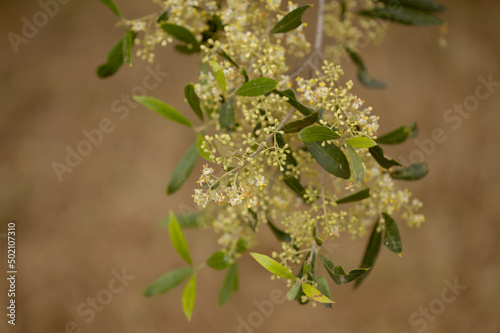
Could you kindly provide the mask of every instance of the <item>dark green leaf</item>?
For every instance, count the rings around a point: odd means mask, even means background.
[[[246,67],[242,67],[242,68],[241,72],[244,77],[245,81],[245,83],[249,81],[249,77],[247,72],[245,68]]]
[[[184,183],[187,180],[195,165],[198,157],[199,156],[196,143],[194,143],[182,157],[175,169],[170,179],[167,190],[167,194],[171,194],[178,190]]]
[[[146,96],[134,96],[134,99],[143,105],[168,119],[189,127],[193,127],[192,126],[191,122],[178,111],[170,105],[166,104],[155,98]]]
[[[435,0],[378,0],[384,4],[388,4],[390,8],[400,5],[406,7],[412,7],[414,8],[432,12],[442,12],[446,10],[445,6]]]
[[[301,284],[299,283],[297,283],[288,291],[286,295],[288,300],[291,301],[297,298],[298,295],[301,290]]]
[[[127,29],[126,32],[125,36],[123,38],[123,51],[122,49],[123,55],[123,62],[128,65],[131,66],[131,53],[134,42],[133,44],[136,34],[136,32]]]
[[[233,292],[238,290],[238,273],[236,264],[232,264],[229,268],[225,278],[221,289],[219,293],[218,306],[222,306],[226,304],[230,297]]]
[[[287,102],[304,115],[307,116],[311,115],[311,114],[315,111],[305,106],[297,101],[296,98],[294,91],[292,89],[288,89],[283,91],[275,90],[272,91],[282,97],[287,97],[288,101]]]
[[[287,177],[285,176],[283,180],[286,185],[303,199],[305,199],[303,197],[305,193],[305,189],[304,188],[300,182],[298,178],[290,176],[291,177]]]
[[[171,242],[173,246],[177,252],[189,265],[193,265],[188,246],[181,229],[178,223],[175,215],[171,211],[170,215],[169,230]]]
[[[119,17],[120,17],[121,19],[122,15],[113,0],[99,0],[110,9],[111,9],[111,11]]]
[[[162,29],[169,34],[180,41],[187,43],[187,47],[192,49],[198,51],[200,48],[199,44],[194,35],[187,29],[185,27],[169,23],[164,23],[160,25]]]
[[[345,179],[349,179],[350,173],[349,164],[344,154],[341,149],[331,142],[331,144],[324,142],[305,142],[306,146],[309,151],[313,157],[321,166],[324,169],[335,176]],[[323,148],[322,144],[326,145]]]
[[[220,111],[219,118],[219,122],[222,130],[227,130],[231,131],[234,130],[235,124],[234,100],[234,99],[232,98],[222,105]]]
[[[376,145],[375,140],[374,142],[371,138],[365,137],[352,137],[354,138],[350,138],[345,141],[348,145],[354,148],[370,148]]]
[[[292,167],[296,166],[297,163],[291,152],[285,152],[286,156],[285,165],[283,171],[284,178],[283,179],[286,185],[296,193],[304,200],[305,190],[301,184],[299,178],[295,177],[291,172]],[[285,142],[281,134],[276,134],[276,141],[281,149],[285,146]]]
[[[194,273],[188,281],[183,292],[182,299],[182,304],[184,313],[189,322],[190,321],[191,321],[196,295],[196,276]]]
[[[383,215],[385,222],[385,231],[383,243],[389,250],[395,253],[400,256],[402,252],[402,245],[400,236],[396,222],[392,219],[393,218],[384,212]]]
[[[441,25],[445,22],[440,18],[428,12],[417,9],[406,7],[399,7],[395,9],[388,7],[384,7],[382,8],[376,8],[369,10],[360,11],[359,14],[365,16],[381,19],[403,24],[408,25],[420,26],[425,25]]]
[[[209,61],[209,65],[211,66],[214,73],[214,76],[219,86],[223,92],[226,92],[226,82],[224,74],[222,69],[218,63],[214,61]]]
[[[282,129],[285,133],[294,133],[298,132],[302,129],[307,127],[313,124],[317,121],[318,117],[318,112],[315,112],[310,115],[302,119],[301,119],[285,124]]]
[[[359,156],[354,149],[349,145],[347,145],[347,149],[349,158],[349,162],[351,167],[354,174],[354,178],[357,183],[361,183],[364,179],[364,168],[361,160]]]
[[[156,280],[150,285],[145,289],[144,294],[147,297],[156,296],[160,294],[164,293],[170,290],[179,284],[194,272],[192,267],[184,267],[167,273]]]
[[[425,162],[420,162],[398,170],[390,172],[390,176],[394,179],[403,180],[407,180],[411,181],[420,179],[427,175],[428,171],[429,171],[428,166]]]
[[[217,53],[227,60],[234,66],[239,69],[241,67],[223,50],[219,51]]]
[[[206,262],[208,266],[216,270],[223,270],[229,267],[230,263],[229,262],[229,258],[226,253],[222,251],[218,251],[213,254],[212,255]]]
[[[342,137],[330,128],[322,126],[314,126],[312,127],[308,127],[301,130],[299,134],[299,138],[304,142],[317,142],[338,139]]]
[[[353,281],[357,279],[365,274],[369,271],[369,268],[363,268],[353,269],[346,274],[342,266],[336,266],[327,258],[322,255],[319,255],[322,261],[325,268],[330,276],[336,284],[340,285],[348,283]]]
[[[191,83],[185,87],[184,91],[186,99],[191,107],[192,109],[201,121],[205,120],[204,119],[202,109],[201,109],[199,97],[197,96],[194,85]]]
[[[106,63],[100,65],[97,69],[97,73],[100,78],[105,78],[110,76],[116,73],[124,62],[124,50],[132,47],[133,41],[137,33],[127,31],[126,35],[122,38],[116,43],[108,54]],[[129,43],[129,45],[125,45]]]
[[[273,259],[268,256],[253,252],[249,254],[261,265],[267,270],[272,273],[283,278],[287,279],[296,280],[296,277],[289,270]]]
[[[415,122],[408,126],[402,126],[394,130],[379,137],[376,141],[379,144],[396,144],[404,142],[408,138],[416,136],[418,132],[417,124]]]
[[[369,76],[363,61],[359,55],[355,52],[346,47],[346,50],[351,59],[355,64],[358,68],[358,78],[361,83],[366,86],[372,88],[385,88],[386,84],[378,80],[374,79]]]
[[[393,166],[401,166],[401,164],[393,159],[389,159],[384,156],[384,154],[383,150],[379,145],[369,148],[369,152],[379,165],[386,169],[387,169]]]
[[[165,12],[162,12],[159,16],[156,21],[158,23],[164,22],[168,20],[168,11],[163,11]]]
[[[198,52],[198,50],[191,48],[186,45],[175,45],[174,48],[177,51],[181,53],[186,54],[188,55],[193,54]]]
[[[370,197],[370,188],[367,188],[345,197],[336,201],[337,204],[341,204],[359,201],[363,200],[369,197]]]
[[[376,260],[382,243],[382,233],[377,230],[379,225],[378,220],[374,226],[361,264],[360,267],[363,268],[369,268],[371,271]],[[356,289],[367,276],[369,272],[368,272],[356,280],[355,285]]]
[[[263,95],[275,89],[278,83],[278,82],[272,79],[263,77],[260,77],[249,81],[242,85],[235,93],[236,95],[243,96],[250,96],[250,97]]]
[[[277,239],[281,242],[287,242],[287,243],[291,242],[291,235],[283,231],[277,227],[269,220],[268,219],[267,223],[273,233]]]
[[[274,26],[270,32],[274,34],[279,33],[284,33],[295,29],[300,26],[302,22],[301,18],[304,13],[311,5],[306,5],[295,9],[287,14]]]

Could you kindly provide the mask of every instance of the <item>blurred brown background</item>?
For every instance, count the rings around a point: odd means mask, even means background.
[[[424,180],[406,185],[423,201],[427,220],[419,230],[400,226],[404,247],[402,260],[384,249],[370,277],[356,293],[350,286],[331,286],[335,304],[332,311],[288,302],[276,306],[269,317],[258,317],[255,302],[268,300],[273,289],[286,290],[280,282],[269,282],[269,275],[246,255],[240,266],[241,289],[224,308],[216,308],[216,298],[224,273],[203,270],[200,274],[194,317],[190,324],[183,316],[180,300],[182,287],[151,300],[141,296],[144,287],[164,272],[183,265],[169,243],[167,231],[158,225],[159,219],[191,202],[189,184],[173,196],[165,196],[165,187],[177,161],[191,143],[194,135],[141,107],[128,107],[130,113],[121,120],[112,105],[123,107],[122,95],[129,95],[142,84],[149,65],[169,75],[149,94],[167,101],[194,118],[183,100],[183,86],[197,79],[196,57],[184,57],[167,48],[158,51],[156,64],[150,65],[134,57],[134,67],[121,69],[115,77],[100,81],[94,72],[123,31],[114,27],[116,19],[99,1],[69,1],[15,53],[6,36],[10,31],[20,35],[24,16],[30,20],[42,7],[35,1],[2,2],[0,73],[0,154],[1,206],[0,236],[6,233],[8,220],[17,220],[17,326],[7,325],[5,313],[7,288],[5,239],[1,237],[0,332],[46,333],[65,332],[67,322],[75,322],[83,332],[237,332],[365,332],[500,332],[499,197],[500,180],[499,127],[500,88],[496,87],[474,112],[465,112],[460,124],[443,120],[443,114],[455,104],[473,103],[479,75],[500,82],[499,1],[446,1],[449,47],[443,50],[438,47],[438,28],[411,28],[392,25],[383,47],[367,47],[362,54],[372,75],[388,83],[388,90],[371,91],[357,85],[356,90],[381,117],[381,133],[416,120],[420,127],[419,141],[428,143],[434,129],[441,128],[447,137],[443,143],[435,143],[434,152],[424,155],[432,170]],[[96,129],[103,118],[110,118],[114,128],[71,173],[65,173],[60,183],[50,165],[55,161],[64,163],[67,145],[74,149],[85,138],[81,131]],[[122,271],[133,277],[88,324],[89,314],[83,316],[76,310],[91,297],[104,297],[114,271]],[[190,230],[185,232],[196,262],[200,262],[217,249],[214,232]],[[367,239],[339,242],[334,254],[335,262],[353,269],[359,262]],[[126,17],[138,17],[155,8],[148,1],[116,1]],[[438,300],[446,288],[445,280],[467,286],[449,305]],[[421,150],[414,140],[400,147],[388,147],[386,151],[392,156],[408,159],[412,151]],[[258,250],[267,252],[279,246],[265,229]],[[265,318],[258,328],[241,328],[239,319],[253,315],[253,320]],[[431,306],[437,315],[423,321],[419,308]],[[313,32],[313,10],[305,16]],[[347,74],[353,76],[353,65],[344,62]]]

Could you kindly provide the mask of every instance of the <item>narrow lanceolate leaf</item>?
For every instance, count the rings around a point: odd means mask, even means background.
[[[194,272],[192,267],[185,267],[172,271],[171,271],[160,277],[145,289],[144,294],[147,297],[156,296],[166,292],[170,290],[179,284]]]
[[[123,55],[123,62],[128,65],[131,66],[131,53],[134,42],[133,44],[136,34],[136,32],[127,29],[126,32],[125,36],[123,38],[123,51],[122,49]]]
[[[299,178],[293,175],[292,171],[293,167],[297,166],[297,162],[290,151],[285,153],[286,157],[285,164],[283,171],[283,180],[286,185],[292,190],[296,193],[304,200],[305,189],[301,184]],[[276,141],[281,149],[285,146],[285,142],[283,138],[283,135],[278,133],[276,136]]]
[[[376,260],[382,243],[382,232],[377,230],[379,225],[378,220],[375,224],[372,232],[367,246],[365,252],[361,265],[361,268],[369,268],[371,272]],[[367,276],[369,272],[368,272],[356,280],[355,285],[356,289]]]
[[[304,142],[317,142],[330,140],[339,139],[341,136],[330,128],[322,126],[315,126],[311,127],[308,127],[301,130],[299,134],[299,138]]]
[[[305,295],[310,298],[318,302],[323,303],[334,303],[332,300],[323,294],[318,290],[314,287],[309,284],[305,283],[302,284],[302,289]]]
[[[162,29],[169,34],[180,41],[186,43],[188,48],[198,51],[200,48],[199,44],[194,34],[187,29],[185,27],[169,23],[164,23],[160,25]]]
[[[249,81],[249,76],[247,71],[245,67],[242,67],[241,72],[244,77],[245,83]]]
[[[408,126],[402,126],[377,138],[376,142],[379,144],[398,144],[404,142],[408,138],[415,137],[418,133],[418,128],[415,122]]]
[[[224,280],[223,284],[219,293],[218,302],[218,306],[222,306],[226,304],[233,292],[238,290],[239,286],[238,285],[238,272],[236,264],[232,264],[229,269]]]
[[[281,242],[287,242],[287,243],[291,242],[291,235],[283,231],[277,227],[269,220],[268,219],[267,223],[273,233],[277,239]]]
[[[261,265],[270,272],[278,276],[288,279],[295,280],[296,278],[293,273],[273,259],[265,255],[253,252],[249,254]]]
[[[323,276],[319,275],[315,277],[315,279],[317,283],[317,287],[318,291],[330,299],[332,298],[331,295],[329,287],[326,278]],[[333,304],[329,303],[322,303],[322,305],[328,308],[331,308]]]
[[[229,267],[229,258],[227,254],[222,251],[218,251],[211,255],[211,256],[206,262],[208,266],[216,270],[223,270]]]
[[[196,295],[196,274],[195,275],[194,273],[188,281],[184,289],[182,297],[182,304],[184,313],[189,322],[190,321],[191,321]]]
[[[197,228],[202,226],[201,220],[203,215],[203,214],[195,212],[191,213],[184,213],[176,214],[176,218],[178,223],[181,228]],[[160,221],[160,226],[164,227],[169,228],[170,220],[170,216],[167,218],[165,218]]]
[[[171,211],[170,215],[169,230],[171,242],[173,246],[177,252],[188,264],[192,266],[192,261],[190,255],[189,249],[181,229],[178,223],[175,215]]]
[[[400,5],[406,7],[412,7],[414,8],[432,12],[442,12],[446,10],[446,7],[437,1],[435,0],[378,0],[384,4],[388,4],[391,6]]]
[[[197,159],[199,155],[197,149],[197,145],[195,142],[182,157],[175,169],[170,179],[167,189],[167,194],[171,194],[178,190],[185,182],[188,178],[192,171],[196,163]]]
[[[214,76],[219,86],[223,92],[226,92],[226,82],[224,74],[222,69],[218,63],[214,61],[209,61],[209,65],[210,65],[214,73]]]
[[[370,189],[368,188],[366,188],[355,193],[340,199],[335,202],[338,204],[340,204],[354,202],[363,200],[369,197],[370,197]]]
[[[113,0],[99,0],[110,9],[111,9],[111,11],[119,17],[120,17],[121,19],[122,15]]]
[[[297,298],[297,296],[299,292],[301,289],[301,284],[299,283],[297,283],[288,291],[286,295],[288,300],[291,301],[292,301]]]
[[[398,170],[391,172],[390,175],[393,179],[413,181],[414,180],[418,180],[422,178],[427,175],[428,171],[429,171],[427,163],[423,162],[420,162]]]
[[[200,104],[200,100],[196,93],[194,85],[191,83],[186,86],[184,90],[186,99],[191,107],[192,109],[201,121],[205,120],[204,119],[202,110]]]
[[[344,154],[341,149],[334,144],[331,144],[324,142],[325,146],[323,147],[321,142],[305,142],[306,146],[309,151],[313,157],[320,165],[324,169],[335,176],[345,179],[349,179],[350,173],[349,164]]]
[[[222,104],[220,111],[219,117],[219,121],[221,128],[221,129],[230,131],[234,130],[235,124],[234,100],[233,98],[232,98],[225,102],[227,103]]]
[[[430,25],[441,25],[445,22],[440,18],[428,12],[421,10],[413,8],[407,7],[400,7],[395,10],[390,7],[376,8],[370,10],[360,11],[359,14],[365,16],[386,20],[402,24],[409,25],[417,26]]]
[[[315,112],[310,115],[298,120],[285,124],[282,129],[285,133],[295,133],[315,123],[318,119],[318,112]]]
[[[372,138],[364,137],[354,137],[346,140],[346,143],[350,146],[354,148],[370,148],[376,145],[376,142],[371,139]]]
[[[261,77],[249,81],[244,84],[235,92],[236,95],[243,96],[250,96],[250,97],[263,95],[275,89],[278,83],[277,81],[269,78]]]
[[[374,79],[369,76],[365,66],[364,63],[359,55],[353,51],[346,47],[346,50],[351,59],[355,64],[358,68],[358,80],[364,85],[371,88],[385,88],[386,84],[385,83],[378,80]]]
[[[192,126],[191,122],[178,111],[170,105],[166,104],[155,98],[146,96],[134,96],[135,100],[148,108],[154,111],[168,119],[189,127],[193,127]]]
[[[125,59],[128,56],[124,53],[130,53],[129,49],[132,47],[136,34],[135,32],[129,31],[127,30],[125,36],[120,39],[112,48],[108,54],[106,62],[97,68],[97,75],[101,78],[105,78],[110,76],[116,73],[124,62],[126,60],[128,64],[130,59]]]
[[[269,33],[284,33],[295,29],[300,26],[302,22],[301,18],[304,13],[311,5],[305,5],[294,10],[285,15],[272,29]]]
[[[347,149],[349,158],[349,162],[354,175],[354,178],[357,183],[361,183],[364,179],[364,168],[361,160],[354,148],[353,148],[349,145],[347,145]]]
[[[210,153],[205,152],[203,148],[202,149],[202,144],[206,141],[202,135],[198,133],[197,138],[196,145],[198,152],[198,153],[200,156],[208,161],[213,162],[213,161],[214,160],[210,159]],[[209,148],[208,146],[205,148]]]
[[[322,255],[319,255],[322,262],[329,275],[333,279],[336,284],[340,285],[348,283],[354,281],[368,272],[369,268],[363,268],[353,269],[346,274],[342,266],[336,266],[327,258]]]
[[[222,51],[218,51],[217,53],[227,60],[234,66],[239,69],[240,67],[234,60],[234,59],[227,54],[224,50],[220,50]]]
[[[401,166],[401,164],[393,159],[389,159],[384,156],[384,154],[383,150],[380,146],[376,145],[376,146],[369,148],[369,152],[379,165],[386,169],[388,169],[393,166]]]
[[[400,236],[397,225],[393,218],[384,212],[383,215],[385,222],[385,231],[383,243],[389,250],[395,253],[400,256],[402,252],[402,245]]]
[[[307,116],[311,115],[311,114],[315,111],[305,106],[296,100],[296,96],[293,90],[292,89],[288,89],[283,91],[275,90],[272,91],[277,94],[281,97],[287,97],[288,99],[288,103],[304,115]]]

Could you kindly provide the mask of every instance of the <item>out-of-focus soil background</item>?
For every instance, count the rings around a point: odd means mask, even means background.
[[[446,141],[427,145],[426,161],[430,166],[430,174],[420,182],[405,185],[425,203],[423,211],[428,219],[419,230],[400,226],[405,249],[402,259],[384,249],[375,268],[362,287],[355,292],[348,286],[331,286],[335,303],[332,311],[288,302],[277,306],[258,328],[242,329],[239,323],[257,310],[255,303],[268,300],[273,289],[286,290],[282,283],[269,281],[269,274],[246,255],[241,264],[241,289],[224,308],[216,308],[216,297],[224,274],[205,270],[200,273],[194,317],[190,324],[183,316],[180,299],[182,287],[151,300],[141,296],[144,287],[164,272],[183,265],[169,243],[168,233],[157,221],[191,202],[192,187],[188,184],[174,196],[165,196],[165,186],[177,162],[193,140],[193,134],[143,108],[130,106],[128,115],[121,120],[111,105],[126,106],[120,99],[141,87],[149,65],[169,75],[150,93],[194,117],[183,100],[183,85],[197,80],[196,56],[188,57],[174,53],[170,47],[158,51],[156,64],[150,65],[134,57],[134,67],[121,69],[116,76],[101,81],[94,72],[123,31],[114,27],[116,19],[99,1],[69,1],[15,53],[6,36],[10,31],[20,35],[24,17],[31,19],[41,8],[36,1],[1,2],[0,103],[0,201],[0,236],[5,236],[8,221],[17,220],[17,326],[6,324],[6,240],[1,238],[0,331],[31,333],[72,332],[67,323],[76,322],[81,332],[294,332],[433,332],[500,332],[500,250],[500,189],[499,123],[500,90],[498,85],[474,112],[466,112],[455,130],[442,116],[456,104],[471,103],[481,76],[499,82],[500,37],[499,1],[445,1],[449,26],[447,49],[438,48],[438,27],[411,28],[392,25],[383,47],[368,47],[362,51],[371,75],[388,83],[388,90],[372,91],[358,86],[356,90],[381,118],[381,133],[416,120],[420,127],[419,141],[428,143],[436,127],[444,130]],[[110,118],[114,129],[71,173],[65,173],[60,183],[50,165],[55,161],[64,163],[67,145],[74,149],[85,138],[81,131],[96,129],[103,118]],[[115,269],[136,277],[89,321],[76,311],[81,303],[107,289]],[[189,230],[185,232],[196,262],[200,262],[217,249],[214,233]],[[334,254],[336,261],[354,269],[364,249],[366,239],[353,241],[340,240]],[[139,17],[155,9],[149,2],[117,1],[126,17]],[[468,287],[442,310],[439,301],[448,280]],[[412,151],[422,151],[414,140],[401,147],[387,147],[389,155],[408,159]],[[257,250],[270,251],[279,246],[265,230]],[[419,310],[431,305],[438,314],[423,320]],[[354,76],[353,65],[345,62],[346,74]],[[313,10],[305,16],[314,31]],[[421,321],[415,326],[408,321],[412,318]],[[188,182],[194,184],[196,174]]]

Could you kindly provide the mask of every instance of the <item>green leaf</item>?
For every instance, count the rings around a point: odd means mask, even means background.
[[[219,117],[219,121],[221,128],[221,129],[230,131],[234,130],[235,124],[234,100],[234,99],[232,98],[222,105],[220,111]]]
[[[413,181],[414,180],[418,180],[422,178],[427,175],[428,171],[429,171],[427,163],[423,162],[420,162],[398,170],[390,172],[390,175],[393,179]]]
[[[249,81],[243,84],[235,93],[236,95],[241,96],[247,96],[251,97],[263,95],[274,90],[278,84],[278,82],[272,79],[263,77],[260,77]]]
[[[331,295],[329,287],[325,277],[319,275],[315,277],[315,279],[317,283],[317,288],[320,292],[321,293],[330,299],[332,298]],[[331,303],[322,303],[325,307],[329,308],[333,307]]]
[[[345,48],[351,59],[358,68],[358,80],[364,85],[371,88],[385,88],[386,84],[378,80],[371,78],[368,74],[366,68],[362,59],[357,53],[346,47]]]
[[[288,103],[304,115],[307,116],[311,115],[311,114],[315,111],[305,106],[296,100],[296,96],[293,90],[292,89],[288,89],[283,91],[280,91],[275,89],[272,91],[282,97],[287,97],[288,99]]]
[[[384,4],[388,4],[393,7],[399,5],[406,7],[412,7],[414,8],[432,12],[444,12],[446,9],[444,5],[435,0],[378,0]]]
[[[195,142],[182,157],[175,169],[170,179],[167,189],[167,194],[171,194],[177,191],[184,183],[188,178],[192,171],[197,161],[199,155],[197,149],[197,145]]]
[[[380,248],[382,243],[382,233],[378,230],[379,222],[377,221],[374,226],[367,246],[365,252],[362,262],[360,266],[362,268],[369,268],[371,271],[379,253]],[[356,289],[367,276],[370,272],[366,272],[366,273],[357,279],[354,286]]]
[[[310,115],[298,120],[285,124],[282,129],[285,133],[294,133],[298,132],[302,129],[307,127],[313,124],[317,121],[318,117],[318,112],[315,111],[315,112]]]
[[[208,161],[213,162],[212,158],[211,160],[210,157],[210,153],[205,152],[201,147],[203,143],[204,142],[206,141],[202,135],[198,133],[197,136],[196,146],[198,151],[198,154],[203,158]]]
[[[248,72],[247,72],[245,67],[242,67],[242,68],[241,72],[244,77],[245,83],[249,81],[249,77]]]
[[[367,188],[345,197],[336,201],[337,204],[341,204],[359,201],[363,200],[369,197],[370,197],[370,188]]]
[[[330,144],[325,142],[322,143],[325,144],[324,148],[321,142],[305,142],[306,146],[309,151],[313,157],[320,165],[324,169],[335,176],[345,179],[349,179],[350,173],[349,164],[344,154],[341,149],[334,144]]]
[[[385,134],[378,138],[377,138],[376,142],[380,144],[398,144],[404,142],[408,138],[415,137],[418,133],[418,129],[417,125],[414,121],[410,126],[402,126],[390,132]]]
[[[179,284],[194,272],[192,267],[184,267],[167,273],[156,280],[145,289],[144,294],[147,297],[156,296],[166,292],[170,290]]]
[[[305,283],[302,283],[302,289],[305,295],[310,298],[321,303],[334,303],[332,300],[323,294],[318,290],[314,287],[309,284]]]
[[[297,298],[297,296],[301,289],[301,283],[297,283],[288,291],[286,295],[288,300],[291,301],[292,301]]]
[[[189,127],[193,127],[192,126],[191,122],[178,111],[170,105],[166,104],[155,98],[146,96],[134,96],[134,99],[138,102],[168,119]]]
[[[395,10],[389,7],[384,7],[382,8],[375,8],[370,10],[366,10],[358,12],[361,15],[379,19],[386,20],[398,23],[408,25],[420,26],[427,25],[441,25],[445,22],[440,18],[428,12],[417,9],[406,7],[400,7]]]
[[[178,223],[175,215],[171,211],[170,215],[169,230],[171,242],[173,246],[177,252],[189,265],[193,265],[188,246],[185,239],[181,229]]]
[[[168,20],[168,10],[166,10],[160,14],[156,21],[158,23],[164,22]]]
[[[369,270],[369,268],[362,268],[354,269],[350,271],[346,274],[342,266],[336,266],[327,258],[320,254],[320,258],[325,268],[330,276],[334,281],[338,285],[346,284],[355,280],[367,273]]]
[[[189,280],[188,281],[183,292],[182,299],[182,304],[184,313],[189,322],[190,321],[191,321],[196,295],[196,274],[193,274]]]
[[[197,228],[201,226],[200,218],[204,215],[203,214],[195,212],[189,212],[191,213],[176,214],[176,218],[178,223],[181,228]],[[161,220],[160,222],[160,226],[168,228],[170,223],[170,219],[169,217]]]
[[[281,242],[287,242],[287,243],[291,242],[291,235],[283,231],[277,227],[269,220],[268,219],[267,223],[273,233],[277,239]]]
[[[274,34],[279,33],[284,33],[295,29],[300,26],[302,22],[301,18],[304,13],[311,5],[306,5],[295,9],[284,16],[272,29],[270,33]]]
[[[247,241],[245,239],[239,238],[236,244],[236,252],[239,253],[245,253],[243,252],[247,251],[249,245]]]
[[[101,78],[105,78],[110,76],[116,73],[124,62],[124,57],[128,56],[124,54],[124,50],[128,50],[129,46],[131,48],[136,35],[136,32],[127,31],[124,37],[123,37],[113,46],[111,50],[108,54],[106,63],[100,65],[97,69],[97,75]]]
[[[253,252],[249,254],[261,265],[270,272],[276,275],[286,279],[296,280],[296,277],[286,268],[273,259],[265,255]]]
[[[380,146],[376,145],[376,146],[369,148],[369,152],[379,165],[386,169],[388,169],[393,166],[401,166],[401,164],[393,159],[389,159],[384,156],[384,154],[383,150]]]
[[[357,183],[361,183],[364,179],[364,168],[361,160],[359,156],[354,149],[349,145],[347,145],[347,150],[349,158],[349,162],[351,167],[354,174],[354,178]]]
[[[196,93],[194,85],[191,83],[185,87],[184,91],[186,99],[191,107],[192,109],[201,121],[205,120],[204,119],[202,110],[200,104],[200,100]]]
[[[383,215],[385,222],[385,231],[383,243],[389,250],[395,253],[400,256],[402,252],[402,245],[400,236],[396,222],[392,219],[393,218],[384,212]]]
[[[354,137],[346,140],[346,143],[350,146],[354,148],[370,148],[376,145],[376,142],[371,139],[372,138],[364,137]]]
[[[219,293],[218,306],[222,306],[226,304],[230,297],[233,292],[238,290],[238,273],[236,264],[232,264],[229,268],[225,278],[221,289]]]
[[[111,11],[119,17],[122,18],[122,15],[113,0],[99,0],[110,9],[111,9]]]
[[[136,32],[127,29],[124,37],[123,38],[123,51],[122,49],[123,57],[123,62],[128,65],[131,66],[131,52],[134,44],[133,42],[135,38],[136,34]]]
[[[175,45],[174,48],[177,51],[181,53],[186,54],[188,55],[193,54],[198,52],[198,50],[191,48],[187,45]]]
[[[216,270],[223,270],[229,267],[230,263],[229,264],[229,259],[226,253],[222,251],[218,251],[213,254],[212,255],[206,262],[208,266]]]
[[[234,66],[239,69],[240,67],[234,60],[234,59],[229,56],[224,50],[220,50],[222,51],[218,51],[217,53],[227,60]]]
[[[210,65],[214,73],[215,78],[219,86],[223,92],[226,92],[226,82],[224,74],[222,69],[218,63],[214,61],[209,61],[209,65]]]
[[[301,130],[299,134],[299,138],[304,142],[315,142],[331,140],[338,139],[342,137],[330,128],[322,126],[314,126],[312,127],[308,127]]]
[[[187,29],[185,27],[169,23],[163,23],[160,27],[166,32],[175,38],[182,42],[187,43],[186,47],[199,52],[200,47],[198,42],[194,34]]]
[[[304,200],[305,190],[301,184],[299,178],[295,177],[291,172],[292,167],[296,166],[297,163],[291,152],[285,152],[286,156],[285,165],[283,169],[283,173],[284,177],[283,180],[286,185],[296,193]],[[282,134],[276,134],[276,141],[281,149],[286,145]],[[291,149],[286,149],[289,150]]]

